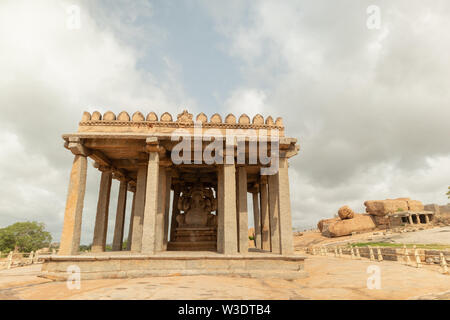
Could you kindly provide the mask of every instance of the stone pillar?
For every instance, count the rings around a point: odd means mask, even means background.
[[[147,167],[147,163],[139,163],[138,166],[137,178],[135,198],[135,202],[134,215],[132,225],[133,225],[132,234],[131,251],[141,252],[142,247],[142,238],[143,228],[144,212],[146,197],[146,193],[147,173],[148,169]]]
[[[133,193],[133,197],[131,213],[129,223],[129,227],[127,245],[127,250],[131,250],[132,239],[133,225],[134,216],[135,212],[136,194],[136,190],[134,190]]]
[[[219,180],[218,182],[220,186],[219,199],[220,208],[219,209],[219,222],[220,236],[221,238],[219,247],[221,251],[219,252],[226,254],[237,254],[237,228],[236,205],[236,189],[235,164],[223,164],[220,168]]]
[[[222,253],[224,252],[224,212],[223,214],[224,206],[223,181],[223,168],[220,166],[217,172],[217,190],[216,194],[217,200],[217,208],[216,212],[217,216],[217,252]]]
[[[166,210],[165,208],[166,204],[167,180],[167,170],[164,166],[159,168],[158,188],[157,207],[155,225],[155,251],[160,251],[164,250],[164,238],[165,224],[164,226],[165,218],[165,214]]]
[[[99,167],[100,172],[102,170],[99,192],[96,217],[95,221],[93,242],[91,252],[103,252],[105,251],[107,232],[109,207],[111,186],[112,180],[112,173],[111,168],[107,167]]]
[[[60,245],[59,255],[73,255],[78,254],[79,250],[81,231],[82,215],[86,185],[87,165],[87,158],[83,155],[75,155],[70,175],[70,179],[65,211],[63,227]]]
[[[166,169],[166,183],[165,202],[164,223],[164,229],[163,246],[163,250],[166,251],[167,249],[167,245],[169,237],[169,229],[170,207],[170,197],[171,193],[172,177],[172,173],[170,169]]]
[[[293,243],[292,218],[291,210],[290,195],[289,181],[288,168],[288,158],[279,158],[279,165],[280,165],[278,174],[279,204],[279,219],[280,231],[281,253],[284,254],[293,254],[294,250]]]
[[[412,226],[413,222],[411,214],[408,215],[408,220],[409,224],[411,224]]]
[[[426,224],[429,224],[430,222],[429,215],[427,214],[425,214],[425,218]]]
[[[239,241],[239,252],[242,254],[248,253],[248,244],[249,240],[248,233],[248,216],[247,193],[247,172],[245,167],[242,166],[238,168],[238,179],[237,184],[238,188],[238,213]]]
[[[174,193],[172,205],[172,216],[171,220],[170,237],[170,241],[174,241],[175,236],[175,232],[177,225],[176,216],[181,212],[178,208],[178,203],[180,195],[180,185],[178,184],[174,186]]]
[[[271,252],[278,254],[282,253],[281,252],[280,239],[280,233],[279,210],[279,192],[278,174],[268,175],[269,203],[269,216],[270,232],[270,236]]]
[[[268,190],[266,181],[267,177],[262,175],[261,179],[260,188],[261,211],[261,229],[262,245],[262,249],[269,251],[271,250],[270,245],[270,234],[269,217],[268,194]]]
[[[124,178],[120,178],[120,182],[117,207],[114,234],[112,248],[113,251],[122,251],[125,218],[126,206],[128,186],[128,179]]]
[[[155,244],[156,218],[158,206],[159,193],[164,190],[159,190],[159,180],[160,176],[159,169],[159,156],[158,152],[150,152],[149,155],[147,175],[147,183],[145,199],[144,222],[142,236],[142,253],[150,254],[154,254],[155,250]]]
[[[417,224],[421,224],[420,217],[420,215],[418,214],[414,215],[416,216]]]
[[[261,217],[260,219],[259,200],[259,192],[254,192],[252,193],[253,205],[254,225],[255,233],[255,241],[256,247],[257,249],[261,249],[261,227],[260,223]]]

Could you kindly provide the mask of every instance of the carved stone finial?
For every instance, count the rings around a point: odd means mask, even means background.
[[[158,121],[158,118],[155,112],[151,112],[147,115],[146,120],[147,121]]]
[[[90,113],[85,111],[82,116],[81,122],[82,121],[87,121],[91,120],[91,115]]]
[[[96,111],[95,111],[92,113],[91,120],[96,121],[102,120],[102,116],[100,112]]]
[[[239,119],[239,124],[250,124],[250,119],[246,114],[242,114]]]
[[[210,118],[210,122],[213,123],[222,123],[222,119],[220,115],[216,113],[217,114],[215,114]]]
[[[283,127],[283,121],[281,117],[278,117],[275,122],[276,125],[281,127],[282,125]]]
[[[108,111],[104,113],[103,118],[104,121],[112,121],[116,120],[116,116],[113,112],[109,111]]]
[[[266,125],[274,125],[274,122],[272,116],[268,116],[266,119]]]
[[[121,111],[117,117],[117,120],[120,121],[130,121],[130,117],[128,113],[126,111],[122,111],[122,113]]]
[[[235,124],[236,122],[236,117],[231,113],[227,115],[225,119],[225,123],[230,124]]]
[[[138,111],[137,111],[133,114],[132,119],[133,122],[144,121],[145,119],[142,113]]]
[[[196,120],[197,122],[206,123],[208,120],[206,115],[202,112],[203,113],[198,114],[196,118]]]
[[[165,122],[172,122],[173,120],[171,114],[167,112],[165,112],[161,115],[160,120],[160,121]]]
[[[188,112],[187,110],[183,110],[183,112],[177,115],[177,122],[193,122],[193,115]]]
[[[263,125],[264,123],[264,119],[262,115],[258,114],[256,114],[253,118],[252,123],[258,125]]]

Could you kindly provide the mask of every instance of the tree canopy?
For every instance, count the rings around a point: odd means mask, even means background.
[[[13,251],[16,247],[21,252],[31,252],[45,247],[49,247],[52,240],[51,234],[45,230],[45,226],[43,223],[33,222],[19,222],[0,229],[0,251],[7,251],[5,252]]]

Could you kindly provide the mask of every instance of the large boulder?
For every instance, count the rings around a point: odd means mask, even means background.
[[[421,201],[415,200],[407,200],[408,208],[409,211],[424,211],[424,206]]]
[[[330,219],[323,219],[318,222],[317,226],[320,232],[322,232],[324,228],[325,227],[330,224],[340,220],[340,218],[332,218]]]
[[[376,228],[376,225],[372,216],[367,214],[355,214],[354,218],[350,219],[340,220],[324,225],[322,233],[325,236],[332,237],[336,237],[348,235],[352,234],[352,232],[370,231]]]
[[[347,219],[351,219],[353,218],[355,214],[353,210],[347,206],[343,206],[338,210],[338,214],[341,219],[343,220]]]
[[[400,211],[408,211],[408,200],[404,199],[389,199],[385,200],[370,200],[363,202],[366,207],[366,212],[372,215],[380,216],[384,216],[389,213],[392,213]]]

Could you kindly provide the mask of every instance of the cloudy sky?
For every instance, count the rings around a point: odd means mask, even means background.
[[[450,3],[446,1],[376,1],[320,1],[151,1],[1,0],[0,8],[0,228],[18,221],[43,221],[57,242],[61,233],[69,174],[73,157],[63,146],[61,134],[75,131],[83,111],[149,111],[177,113],[186,108],[193,113],[204,112],[209,115],[246,112],[251,117],[257,113],[283,117],[288,135],[299,139],[302,152],[290,162],[290,170],[293,225],[300,229],[313,227],[320,218],[332,217],[344,203],[362,213],[364,200],[407,196],[428,203],[447,203],[446,191],[450,180]],[[89,165],[83,224],[82,243],[91,243],[100,174]],[[111,243],[118,181],[113,184],[108,241]],[[373,24],[373,4],[379,9],[379,25]],[[72,18],[79,8],[80,28]]]

